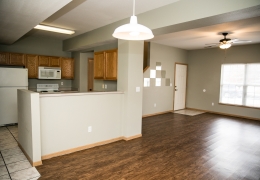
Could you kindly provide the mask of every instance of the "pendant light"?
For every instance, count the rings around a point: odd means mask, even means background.
[[[130,21],[130,23],[128,24],[123,25],[115,29],[114,34],[113,32],[113,37],[120,39],[127,40],[145,40],[152,39],[154,36],[151,30],[145,26],[138,24],[137,20],[137,16],[135,16],[135,0],[133,0],[133,16],[131,16]]]

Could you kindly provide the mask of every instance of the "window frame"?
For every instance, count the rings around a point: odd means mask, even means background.
[[[219,100],[218,104],[223,105],[233,106],[238,107],[249,108],[256,109],[260,109],[260,107],[245,105],[246,96],[247,92],[247,87],[251,85],[247,84],[246,80],[248,75],[247,72],[247,65],[252,64],[259,64],[260,66],[260,63],[256,62],[254,63],[231,63],[221,64],[220,80],[219,95]],[[222,84],[223,72],[223,66],[226,65],[245,65],[244,81],[242,85],[241,85],[243,90],[242,93],[242,105],[238,104],[234,104],[221,102],[222,95],[223,91],[222,93],[222,86],[225,84]],[[236,84],[235,86],[237,86]],[[251,86],[253,86],[252,84]]]

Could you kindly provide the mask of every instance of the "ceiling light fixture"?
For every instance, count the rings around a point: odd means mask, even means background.
[[[219,47],[222,49],[229,49],[227,48],[231,47],[232,42],[231,39],[225,37],[229,34],[227,33],[222,33],[224,37],[224,39],[222,39],[218,42],[220,42]]]
[[[34,27],[34,29],[38,29],[43,30],[54,32],[66,34],[69,34],[70,35],[75,33],[75,31],[65,29],[53,27],[44,25],[38,25]]]
[[[145,40],[152,39],[154,36],[151,30],[145,26],[138,24],[137,20],[137,16],[135,16],[135,0],[133,0],[133,16],[131,16],[130,21],[130,23],[128,24],[123,25],[115,29],[114,34],[113,32],[112,36],[119,39],[128,40]]]
[[[231,42],[227,41],[225,42],[221,42],[219,46],[221,49],[229,49],[227,48],[231,47]]]

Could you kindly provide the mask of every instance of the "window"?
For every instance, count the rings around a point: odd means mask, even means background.
[[[237,105],[253,107],[260,107],[260,63],[255,63],[253,64],[226,64],[222,65],[221,73],[220,96],[220,103],[230,104]]]

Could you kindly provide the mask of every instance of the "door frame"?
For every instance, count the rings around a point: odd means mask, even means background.
[[[90,60],[93,60],[93,70],[92,68],[93,75],[92,88],[93,86],[92,90],[93,92],[94,86],[94,58],[88,58],[88,85],[87,90],[89,93],[89,69],[90,67],[89,66]]]
[[[174,69],[174,79],[173,94],[173,112],[174,110],[175,96],[175,90],[176,76],[176,66],[177,64],[182,65],[186,65],[187,68],[186,73],[186,82],[185,97],[185,109],[186,107],[187,92],[187,88],[188,76],[188,64],[187,63],[183,63],[175,62]]]

